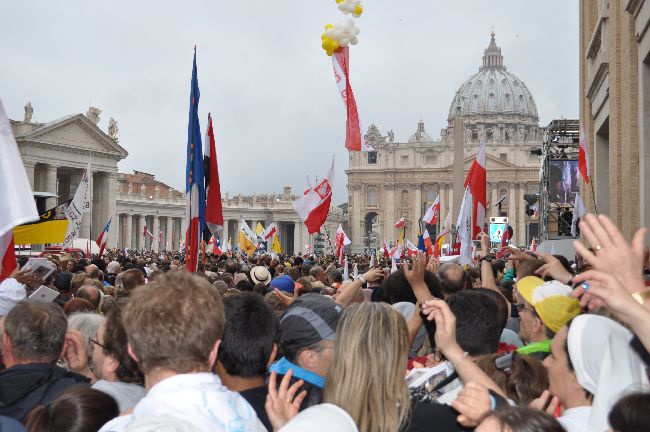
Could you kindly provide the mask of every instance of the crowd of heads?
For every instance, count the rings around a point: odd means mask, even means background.
[[[265,430],[418,431],[422,430],[533,431],[650,431],[646,413],[650,407],[648,368],[650,364],[650,302],[645,304],[648,259],[643,229],[629,242],[607,218],[589,215],[580,223],[585,242],[576,244],[575,258],[508,248],[496,251],[483,234],[477,258],[464,268],[449,258],[428,257],[423,253],[403,257],[391,273],[392,262],[382,256],[350,255],[347,271],[332,255],[204,254],[195,273],[185,270],[184,253],[109,249],[103,256],[75,257],[68,254],[47,256],[57,269],[45,281],[19,269],[29,258],[19,257],[17,270],[0,284],[0,315],[2,319],[2,370],[0,374],[0,422],[28,431]],[[59,294],[53,302],[32,301],[29,296],[43,285]]]

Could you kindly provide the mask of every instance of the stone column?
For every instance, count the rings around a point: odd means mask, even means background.
[[[132,233],[133,219],[133,215],[129,214],[124,215],[126,219],[125,238],[125,243],[120,247],[123,248],[132,248]]]
[[[294,254],[298,254],[300,252],[304,252],[304,245],[302,237],[303,223],[299,220],[295,222],[294,229]]]
[[[517,192],[516,189],[516,183],[508,183],[508,215],[509,221],[514,231],[514,241],[518,240],[516,236],[517,235],[516,231],[517,227],[516,224],[517,220],[516,207]]]
[[[117,177],[117,172],[109,172],[104,179],[104,184],[102,189],[104,193],[102,198],[104,199],[105,203],[104,207],[106,212],[105,219],[107,221],[112,218],[111,228],[108,234],[107,245],[114,246],[117,241],[117,230],[113,229],[113,224],[119,221],[119,215],[117,215],[116,203]]]
[[[495,206],[497,202],[500,198],[498,195],[498,183],[492,183],[490,184],[491,188],[491,200],[489,205],[491,206],[491,211],[488,213],[494,216],[499,216],[498,206],[495,207]]]
[[[524,184],[518,186],[518,192],[517,204],[518,208],[517,215],[518,216],[517,223],[518,236],[517,239],[518,245],[525,246],[527,245],[526,230],[526,226],[525,203],[522,196],[526,193],[526,188]]]
[[[34,190],[35,168],[35,163],[28,162],[24,162],[24,166],[30,186],[33,192]]]
[[[154,236],[153,244],[156,251],[160,251],[162,249],[159,241],[160,225],[160,220],[159,216],[154,216],[153,219],[153,231],[152,233]]]
[[[57,194],[57,173],[58,167],[51,165],[46,165],[46,176],[45,191],[50,193]],[[58,198],[53,197],[51,198],[47,198],[46,203],[46,209],[49,209],[57,205]]]
[[[227,247],[227,243],[229,234],[229,220],[224,218],[223,224],[223,228],[221,236],[221,241],[222,249],[223,251]],[[270,250],[270,244],[268,247],[269,247]]]
[[[386,197],[385,222],[385,230],[384,239],[390,243],[395,241],[395,234],[394,230],[395,216],[394,209],[395,211],[395,185],[392,183],[384,183],[384,189]]]
[[[139,215],[138,229],[136,233],[135,232],[136,238],[136,248],[139,250],[144,250],[145,248],[146,243],[145,239],[143,235],[145,222],[145,215]]]
[[[173,218],[171,217],[167,217],[166,220],[165,243],[164,248],[169,250],[173,250],[172,228],[173,224]]]
[[[361,212],[361,208],[365,202],[362,197],[361,190],[362,186],[358,184],[351,185],[353,198],[352,201],[353,205],[352,210],[351,226],[349,228],[351,231],[351,237],[352,242],[351,247],[357,248],[363,245],[362,237],[361,220],[362,219]],[[304,248],[304,243],[302,247]]]

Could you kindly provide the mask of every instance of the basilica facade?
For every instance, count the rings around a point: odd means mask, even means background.
[[[32,190],[39,193],[46,193],[48,197],[42,210],[51,208],[73,197],[88,163],[91,171],[90,212],[83,214],[80,238],[96,240],[108,220],[112,220],[106,246],[133,249],[179,250],[184,237],[185,194],[156,179],[154,174],[137,171],[130,173],[118,173],[118,162],[128,156],[128,151],[119,145],[117,124],[112,118],[106,133],[98,127],[100,110],[92,107],[84,114],[69,115],[46,123],[32,121],[33,108],[29,102],[25,107],[24,120],[10,120],[11,125]],[[272,222],[276,223],[283,252],[290,254],[317,250],[332,252],[328,238],[334,239],[338,225],[345,222],[342,209],[335,207],[330,208],[327,220],[322,230],[326,235],[317,237],[309,234],[293,208],[293,202],[297,197],[287,185],[282,192],[251,195],[238,194],[233,196],[226,192],[222,198],[224,225],[222,240],[223,246],[231,239],[234,250],[241,220],[245,220],[254,229],[258,221],[265,226]],[[153,237],[143,235],[145,225]]]
[[[506,69],[501,51],[492,32],[491,40],[484,53],[479,71],[464,81],[451,99],[446,128],[442,129],[438,139],[434,139],[428,134],[422,121],[418,123],[416,130],[407,140],[399,141],[390,129],[385,134],[374,124],[369,127],[365,139],[376,151],[350,153],[348,174],[348,225],[355,248],[380,246],[384,241],[393,242],[399,235],[393,224],[403,216],[406,221],[406,236],[415,243],[418,235],[418,222],[438,195],[441,203],[441,215],[438,226],[426,226],[432,236],[454,206],[454,180],[453,171],[455,147],[461,145],[465,175],[474,159],[480,143],[485,141],[487,157],[487,216],[508,216],[514,231],[513,242],[519,245],[527,244],[537,233],[537,220],[526,216],[524,194],[539,192],[540,157],[530,152],[542,146],[543,135],[534,98],[522,80]],[[455,224],[458,213],[449,218]]]

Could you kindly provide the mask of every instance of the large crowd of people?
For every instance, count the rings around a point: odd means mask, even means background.
[[[0,430],[33,432],[138,431],[358,431],[367,432],[446,431],[515,432],[650,431],[650,291],[648,287],[648,251],[643,227],[629,242],[606,216],[587,215],[579,224],[584,239],[575,242],[575,259],[509,247],[496,250],[483,232],[475,261],[466,267],[419,252],[402,258],[396,271],[387,258],[349,255],[350,271],[345,271],[333,255],[276,256],[260,252],[248,257],[234,252],[202,256],[197,272],[186,272],[183,253],[107,249],[103,255],[76,259],[68,253],[48,256],[57,269],[44,280],[31,270],[20,270],[30,258],[18,256],[18,269],[0,284],[0,314],[2,326],[2,362],[0,376]],[[29,296],[44,286],[59,293],[53,301],[41,301]]]

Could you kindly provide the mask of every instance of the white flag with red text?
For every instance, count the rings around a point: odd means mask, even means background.
[[[326,177],[305,194],[297,198],[293,203],[294,208],[305,225],[308,229],[309,234],[314,234],[319,232],[328,215],[332,196],[332,186],[334,171],[334,158],[333,156],[331,166]]]
[[[336,238],[337,256],[339,260],[339,264],[343,264],[344,254],[344,249],[347,245],[351,244],[351,240],[347,236],[344,231],[341,224],[337,230]]]

